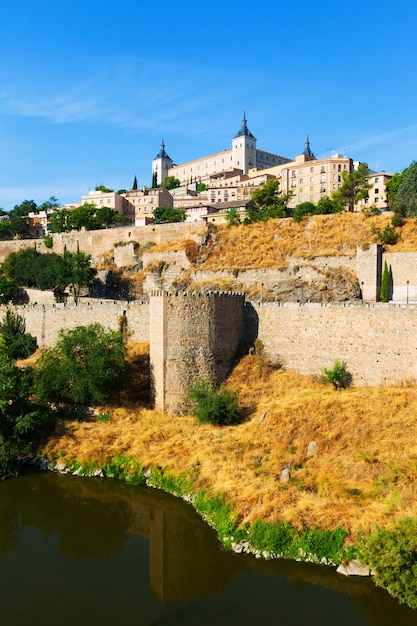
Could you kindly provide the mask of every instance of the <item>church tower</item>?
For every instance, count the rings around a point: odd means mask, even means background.
[[[162,141],[160,146],[160,150],[152,162],[152,181],[159,185],[168,175],[169,169],[173,167],[173,162],[166,152],[165,149],[164,139],[162,137]]]
[[[244,174],[247,174],[249,169],[256,167],[256,139],[248,129],[246,116],[244,111],[241,128],[232,140],[232,150],[233,160],[232,158],[233,167],[242,170]]]

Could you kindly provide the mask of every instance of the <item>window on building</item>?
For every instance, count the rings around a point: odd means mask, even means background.
[[[295,177],[296,176],[296,172],[297,171],[293,170],[291,172],[291,177]]]
[[[310,167],[310,173],[314,173],[314,167]]]
[[[314,181],[314,176],[310,177],[310,182],[313,183]]]
[[[310,192],[313,192],[314,190],[314,186],[310,186]]]
[[[377,187],[375,190],[375,194],[378,194],[379,193],[379,189]]]
[[[300,178],[299,182],[301,183],[299,184],[303,184],[304,180],[303,178]]]
[[[375,197],[375,203],[378,203],[379,202],[379,198],[377,197]]]
[[[303,177],[303,169],[300,169],[299,173],[301,177],[302,175]]]
[[[325,182],[325,175],[322,175],[320,179],[320,182]]]
[[[338,175],[337,179],[339,183],[340,181],[341,183],[342,178],[341,175]]]
[[[325,166],[321,166],[320,172],[323,173],[325,172]]]
[[[375,183],[378,183],[379,181],[379,177],[376,177],[374,180]]]
[[[340,173],[341,169],[341,164],[338,164],[338,170]]]
[[[297,181],[293,180],[291,182],[291,187],[294,188],[296,187],[296,182]]]
[[[301,193],[299,194],[303,193],[303,188],[300,188],[299,192]]]

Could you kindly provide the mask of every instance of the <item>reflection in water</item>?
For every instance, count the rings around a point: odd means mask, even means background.
[[[33,625],[70,624],[176,625],[201,624],[219,626],[237,621],[242,625],[275,623],[343,626],[348,624],[378,626],[406,626],[417,623],[417,613],[399,605],[384,592],[375,588],[370,580],[340,577],[333,569],[281,560],[267,562],[245,555],[239,556],[221,551],[215,533],[203,523],[190,506],[163,493],[145,488],[133,488],[121,482],[36,473],[0,483],[0,596],[2,623],[20,626],[29,622]]]

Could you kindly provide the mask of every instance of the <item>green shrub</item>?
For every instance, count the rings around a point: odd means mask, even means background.
[[[49,234],[44,237],[44,244],[46,248],[51,249],[53,246],[53,239],[52,235]]]
[[[26,326],[23,317],[9,309],[7,309],[5,317],[3,321],[0,325],[0,335],[5,339],[7,353],[11,359],[23,359],[33,354],[37,346],[36,338],[26,332]]]
[[[344,388],[348,388],[352,382],[352,376],[350,372],[346,369],[346,364],[337,359],[331,369],[322,368],[322,379],[327,382],[332,383],[336,390]]]
[[[392,530],[387,530],[378,528],[375,533],[363,539],[358,549],[358,557],[370,567],[377,585],[385,588],[390,594],[398,599],[401,603],[405,603],[413,609],[417,609],[417,520],[409,518],[399,521]]]
[[[194,403],[194,412],[199,422],[221,425],[227,425],[236,422],[239,416],[237,394],[221,386],[219,390],[202,378],[190,389],[188,394],[189,400]]]

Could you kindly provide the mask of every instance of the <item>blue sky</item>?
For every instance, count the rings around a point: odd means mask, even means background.
[[[307,132],[315,155],[321,158],[335,151],[368,163],[371,168],[399,172],[417,158],[416,45],[417,3],[402,0],[386,8],[378,1],[354,0],[348,3],[268,0],[248,6],[216,0],[206,3],[119,0],[118,4],[97,0],[0,0],[0,207],[8,210],[25,199],[33,199],[39,204],[54,195],[63,203],[78,200],[98,183],[117,189],[131,187],[135,174],[139,185],[151,185],[151,163],[164,136],[166,150],[176,164],[230,148],[232,136],[239,130],[244,109],[259,148],[291,157],[302,152]]]

